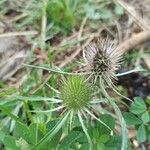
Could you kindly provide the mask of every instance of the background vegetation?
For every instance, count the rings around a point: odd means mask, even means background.
[[[150,148],[150,63],[150,48],[149,44],[150,36],[150,11],[150,4],[149,0],[141,0],[126,1],[116,0],[112,1],[108,0],[19,0],[1,0],[0,3],[0,92],[0,149],[15,150],[29,150],[44,137],[44,135],[54,127],[61,118],[61,111],[46,113],[32,113],[31,110],[41,110],[52,109],[54,105],[46,101],[39,101],[39,97],[56,97],[58,92],[54,89],[60,90],[61,81],[64,77],[63,75],[50,72],[46,70],[27,67],[23,64],[41,65],[45,67],[53,68],[58,71],[73,72],[81,69],[82,55],[82,50],[93,40],[99,37],[104,37],[108,36],[112,39],[117,40],[119,46],[124,48],[124,60],[118,72],[120,73],[134,69],[141,68],[145,70],[144,72],[135,72],[118,78],[118,80],[115,84],[119,90],[121,94],[133,100],[133,102],[128,101],[108,89],[109,95],[115,98],[116,102],[124,116],[128,129],[128,149],[135,150],[149,150]],[[95,150],[120,150],[121,146],[122,136],[120,124],[111,107],[104,104],[102,110],[99,105],[95,106],[95,114],[100,113],[98,117],[110,127],[114,131],[114,135],[110,135],[110,131],[102,124],[95,120],[85,121],[89,134],[94,144]],[[43,146],[38,149],[43,150],[51,149],[66,150],[89,150],[89,145],[78,119],[75,116],[72,130],[68,132],[67,123],[58,131],[54,137],[45,142]],[[102,113],[103,109],[110,113]],[[132,41],[129,45],[128,40]]]

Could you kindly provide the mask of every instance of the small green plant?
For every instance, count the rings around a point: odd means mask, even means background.
[[[130,112],[128,112],[124,113],[124,116],[128,125],[134,125],[136,127],[137,133],[137,141],[138,139],[139,143],[144,143],[142,142],[149,141],[150,139],[150,127],[149,129],[150,121],[150,117],[149,106],[148,101],[149,103],[149,98],[147,98],[146,102],[141,98],[140,97],[136,97],[132,103],[130,108]],[[147,106],[146,104],[147,101]]]
[[[130,146],[128,142],[128,136],[126,123],[135,127],[137,134],[137,139],[142,146],[146,143],[150,141],[150,109],[149,111],[150,100],[149,96],[145,101],[140,98],[135,98],[131,105],[129,112],[122,114],[118,100],[109,95],[112,89],[116,94],[128,100],[132,101],[121,94],[115,84],[118,76],[124,75],[139,71],[135,69],[128,72],[117,74],[116,73],[122,62],[122,52],[118,51],[116,43],[107,38],[94,42],[94,41],[84,48],[83,55],[84,62],[82,67],[73,62],[66,67],[60,69],[53,65],[53,61],[56,57],[56,64],[62,61],[62,53],[68,51],[64,54],[68,57],[72,51],[85,45],[93,36],[97,30],[99,32],[105,28],[112,37],[116,37],[113,33],[115,32],[114,27],[116,23],[119,31],[119,38],[121,42],[125,35],[119,30],[124,28],[124,18],[124,9],[121,5],[116,4],[109,0],[25,0],[0,0],[0,18],[4,19],[4,25],[6,22],[6,32],[7,30],[7,23],[10,23],[10,31],[29,31],[36,30],[38,34],[33,38],[29,38],[29,43],[33,43],[33,53],[39,47],[40,54],[36,54],[34,58],[29,60],[34,64],[41,63],[44,65],[35,66],[33,65],[23,65],[34,69],[28,72],[30,72],[29,76],[22,86],[18,89],[11,88],[0,82],[0,109],[0,150],[91,150],[127,150]],[[137,59],[144,57],[136,51],[131,51],[124,57],[127,62],[127,68],[131,64],[138,66]],[[38,55],[47,55],[47,49],[49,49],[48,60],[47,62]],[[80,72],[75,73],[70,71],[82,68]],[[91,32],[92,37],[88,37]],[[36,70],[36,69],[41,69],[46,71]],[[121,20],[121,26],[118,24]],[[26,43],[26,40],[21,41]],[[65,37],[67,34],[69,37]]]
[[[88,3],[84,6],[85,12],[89,19],[96,20],[101,20],[103,22],[107,22],[107,24],[113,22],[114,16],[111,14],[115,14],[116,16],[114,17],[119,17],[124,14],[124,8],[121,6],[117,4],[114,4],[112,5],[111,1],[107,0],[102,0],[104,1],[99,1],[98,3],[94,3],[90,2]],[[110,8],[110,4],[112,8],[111,10]]]
[[[67,32],[71,30],[75,25],[76,24],[75,9],[77,8],[72,8],[75,4],[75,3],[68,1],[64,0],[60,1],[61,0],[52,0],[48,2],[47,8],[48,20],[49,22],[53,22],[56,29],[57,28],[62,32]]]
[[[50,84],[46,84],[55,94],[50,95],[49,92],[42,89],[44,97],[34,96],[18,96],[14,98],[12,97],[10,98],[14,101],[20,100],[19,109],[23,104],[26,110],[27,116],[31,120],[32,124],[30,126],[24,125],[22,120],[17,117],[11,112],[11,108],[6,99],[5,104],[1,103],[0,108],[4,113],[12,118],[17,124],[16,128],[13,127],[11,130],[16,137],[20,137],[15,139],[9,135],[8,135],[14,145],[18,147],[17,143],[24,143],[23,145],[32,149],[42,149],[43,145],[49,145],[53,148],[55,141],[58,148],[63,142],[64,138],[68,139],[67,136],[77,136],[77,140],[73,140],[73,142],[77,143],[77,149],[88,147],[88,149],[94,150],[95,145],[99,149],[104,149],[113,146],[113,142],[117,140],[118,146],[117,144],[118,149],[126,150],[128,146],[127,134],[127,130],[125,121],[120,110],[116,104],[114,98],[110,97],[107,91],[107,86],[113,90],[118,94],[115,86],[112,80],[117,78],[117,74],[114,73],[118,68],[120,64],[122,53],[116,51],[113,42],[109,43],[108,39],[97,42],[99,43],[91,43],[84,51],[83,55],[85,62],[87,68],[83,71],[79,73],[73,73],[65,72],[54,66],[50,68],[46,66],[41,66],[25,65],[33,68],[43,69],[51,72],[51,75],[53,72],[53,77],[60,75],[67,75],[67,77],[63,77],[62,83],[57,90],[56,88]],[[113,114],[102,108],[101,103],[106,104],[112,107],[120,123],[122,133],[122,137],[115,135],[114,129],[114,120],[110,116],[108,120],[101,116],[108,114]],[[2,132],[2,141],[7,148],[8,144],[6,141],[7,137],[8,136],[4,136],[4,132]],[[103,132],[97,132],[92,128],[98,128],[96,124],[101,124]],[[34,131],[30,135],[28,131],[34,122],[36,126],[36,130],[33,126]],[[145,106],[141,108],[141,113],[146,113],[146,108]],[[82,136],[78,137],[76,132],[76,128],[79,128],[78,132],[79,131]],[[23,92],[23,95],[25,95],[29,92],[31,88]],[[86,136],[86,140],[83,142],[81,137]],[[25,132],[19,133],[22,127]],[[35,143],[31,141],[30,137],[36,141]],[[98,104],[100,110],[95,109]],[[134,105],[132,109],[133,111],[136,107]],[[92,119],[91,124],[86,122],[88,122]],[[36,76],[32,80],[37,80]],[[91,83],[89,79],[94,79]],[[33,138],[32,136],[35,136],[35,131],[37,136]],[[57,116],[59,111],[60,114],[59,117]],[[42,101],[44,103],[41,108]],[[100,137],[100,141],[96,138]],[[81,142],[78,138],[81,138]],[[49,95],[48,97],[44,95]],[[54,115],[54,120],[52,119]],[[145,118],[145,115],[142,117]],[[111,122],[111,125],[108,123]],[[122,141],[120,144],[120,140]],[[18,110],[18,104],[17,107]]]
[[[53,136],[60,130],[67,120],[69,120],[70,131],[72,128],[72,124],[74,116],[77,115],[77,116],[90,145],[91,150],[93,146],[92,141],[88,133],[82,117],[83,116],[86,114],[87,115],[88,115],[94,119],[95,119],[104,125],[112,132],[113,132],[111,128],[106,124],[98,118],[97,118],[93,112],[94,110],[92,106],[96,103],[100,103],[104,101],[103,100],[95,101],[92,97],[92,90],[90,86],[83,77],[79,76],[72,76],[63,81],[61,88],[60,94],[61,95],[57,98],[54,98],[48,99],[53,103],[59,104],[59,106],[55,108],[53,108],[49,110],[34,110],[31,112],[43,113],[47,113],[56,111],[64,109],[63,112],[64,115],[63,116],[62,120],[58,121],[58,124],[41,139],[34,147],[35,148],[39,147],[47,138],[51,138]]]

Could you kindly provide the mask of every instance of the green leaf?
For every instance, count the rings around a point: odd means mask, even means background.
[[[11,150],[21,150],[16,144],[15,138],[11,136],[9,136],[9,135],[5,137],[3,143],[5,145],[6,149]]]
[[[104,150],[105,149],[105,145],[102,143],[98,143],[96,147],[97,147],[96,150]]]
[[[128,125],[137,125],[142,123],[142,121],[133,114],[128,112],[125,112],[123,115],[125,120]]]
[[[112,136],[109,141],[105,144],[106,146],[106,150],[121,150],[121,146],[122,140],[121,136]]]
[[[16,89],[14,88],[9,88],[7,89],[1,90],[0,94],[0,98],[4,96],[10,95],[16,92]]]
[[[70,114],[70,112],[68,112],[62,119],[61,118],[59,122],[58,120],[58,122],[51,130],[47,132],[43,138],[37,143],[36,143],[32,149],[37,149],[37,148],[42,146],[42,144],[46,142],[52,138],[62,127],[68,118],[68,117]]]
[[[12,118],[10,119],[12,119],[19,123],[23,123],[22,120],[10,112],[10,110],[5,107],[1,105],[0,104],[0,109],[2,112],[10,117]]]
[[[141,114],[145,112],[147,108],[145,102],[139,97],[135,98],[135,101],[131,104],[130,111],[135,114]]]
[[[95,129],[92,128],[93,137],[96,139],[98,139],[100,135],[99,136],[99,132],[98,128],[93,128]]]
[[[78,5],[82,3],[79,3],[82,1],[78,0],[74,0],[76,1],[72,0],[65,0],[66,2],[66,4],[68,7],[69,8],[73,11],[75,11],[76,10]]]
[[[147,139],[145,126],[143,124],[141,125],[140,125],[137,131],[137,140],[141,143],[146,141],[146,139]]]
[[[119,15],[120,16],[124,14],[124,10],[123,7],[117,4],[116,6],[115,4],[115,11],[116,15]]]
[[[103,121],[106,125],[110,127],[110,129],[112,129],[113,130],[115,126],[115,119],[109,115],[105,114],[104,114],[100,116],[101,121]]]
[[[77,139],[81,137],[81,132],[77,131],[73,131],[71,132],[65,137],[63,139],[60,145],[60,148],[63,150],[68,148],[69,150],[69,146],[73,144],[72,143],[76,141]]]
[[[29,129],[25,124],[21,124],[17,123],[16,126],[15,130],[17,135],[25,140],[29,143],[31,144],[32,139],[31,138],[30,130]]]
[[[112,14],[110,10],[106,9],[102,9],[100,13],[100,18],[103,19],[112,19]]]
[[[21,138],[17,141],[16,142],[17,146],[22,150],[30,150],[30,146],[29,145],[24,139]]]
[[[77,140],[77,142],[82,143],[87,143],[88,141],[85,134],[81,131],[80,130],[81,138],[80,136]],[[82,129],[81,128],[81,130],[82,130]],[[89,130],[88,131],[89,133]],[[82,132],[82,133],[81,134],[81,132]]]
[[[109,135],[105,134],[104,134],[102,135],[101,135],[99,139],[100,143],[104,143],[108,142],[109,138]]]
[[[150,126],[147,126],[147,131],[146,129],[147,133],[147,140],[150,141]]]
[[[59,142],[62,135],[62,130],[61,129],[55,134],[57,135],[54,135],[52,139],[46,143],[50,144],[50,148],[53,149],[57,148],[56,147],[56,144],[57,146]],[[53,129],[53,128],[57,123],[58,120],[57,119],[49,122],[48,121],[47,128],[47,132]]]
[[[32,124],[29,126],[30,136],[30,140],[33,145],[35,144],[39,137],[39,131],[37,126],[39,125],[36,124]],[[38,136],[37,137],[37,135],[38,135]]]
[[[54,25],[61,28],[62,32],[64,28],[64,30],[72,29],[70,28],[74,27],[75,23],[76,23],[76,19],[75,14],[73,8],[71,8],[69,3],[71,2],[67,3],[67,1],[66,0],[64,1],[56,0],[54,1],[48,1],[48,4],[46,10],[47,8],[48,20],[50,22],[54,22]]]
[[[4,142],[3,141],[6,135],[4,131],[0,130],[0,142]]]
[[[89,4],[88,3],[85,7],[86,16],[91,19],[96,20],[100,19],[100,13],[96,12],[96,10],[94,6]]]
[[[150,96],[148,96],[146,100],[146,101],[150,106]]]
[[[32,124],[28,127],[27,125],[23,124],[21,124],[17,123],[16,125],[15,132],[16,136],[17,136],[22,139],[24,140],[29,144],[30,144],[34,145],[37,141],[38,139],[36,138],[40,138],[38,136],[39,136],[39,130],[37,129],[37,125],[36,124]],[[37,132],[38,134],[38,135],[37,137]]]
[[[144,123],[148,123],[150,121],[150,117],[148,111],[146,111],[146,112],[142,114],[141,119],[142,119]]]
[[[87,143],[84,144],[83,143],[79,150],[89,150],[89,144]]]

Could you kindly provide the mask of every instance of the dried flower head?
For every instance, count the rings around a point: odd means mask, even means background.
[[[110,40],[107,38],[100,40],[100,39],[95,42],[90,43],[84,50],[83,52],[83,56],[85,63],[86,68],[85,69],[87,73],[88,74],[90,75],[89,78],[92,78],[93,82],[96,83],[98,83],[96,82],[102,80],[109,85],[110,85],[113,79],[116,79],[115,72],[118,68],[119,68],[122,56],[122,52],[118,51],[115,42]]]

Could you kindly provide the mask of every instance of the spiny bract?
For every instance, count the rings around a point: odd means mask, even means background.
[[[108,39],[109,38],[101,40],[99,39],[95,42],[90,43],[85,49],[83,52],[83,55],[85,63],[86,68],[85,70],[90,76],[90,78],[92,78],[94,83],[95,83],[99,80],[103,80],[108,85],[110,85],[112,81],[112,79],[116,79],[115,71],[119,68],[122,57],[122,52],[117,50],[117,46],[115,42],[110,40]]]
[[[78,110],[79,110],[87,106],[89,101],[91,100],[91,93],[92,91],[90,85],[86,83],[84,78],[79,76],[73,76],[64,81],[61,89],[61,94],[60,96],[67,108],[68,107],[69,109]]]

